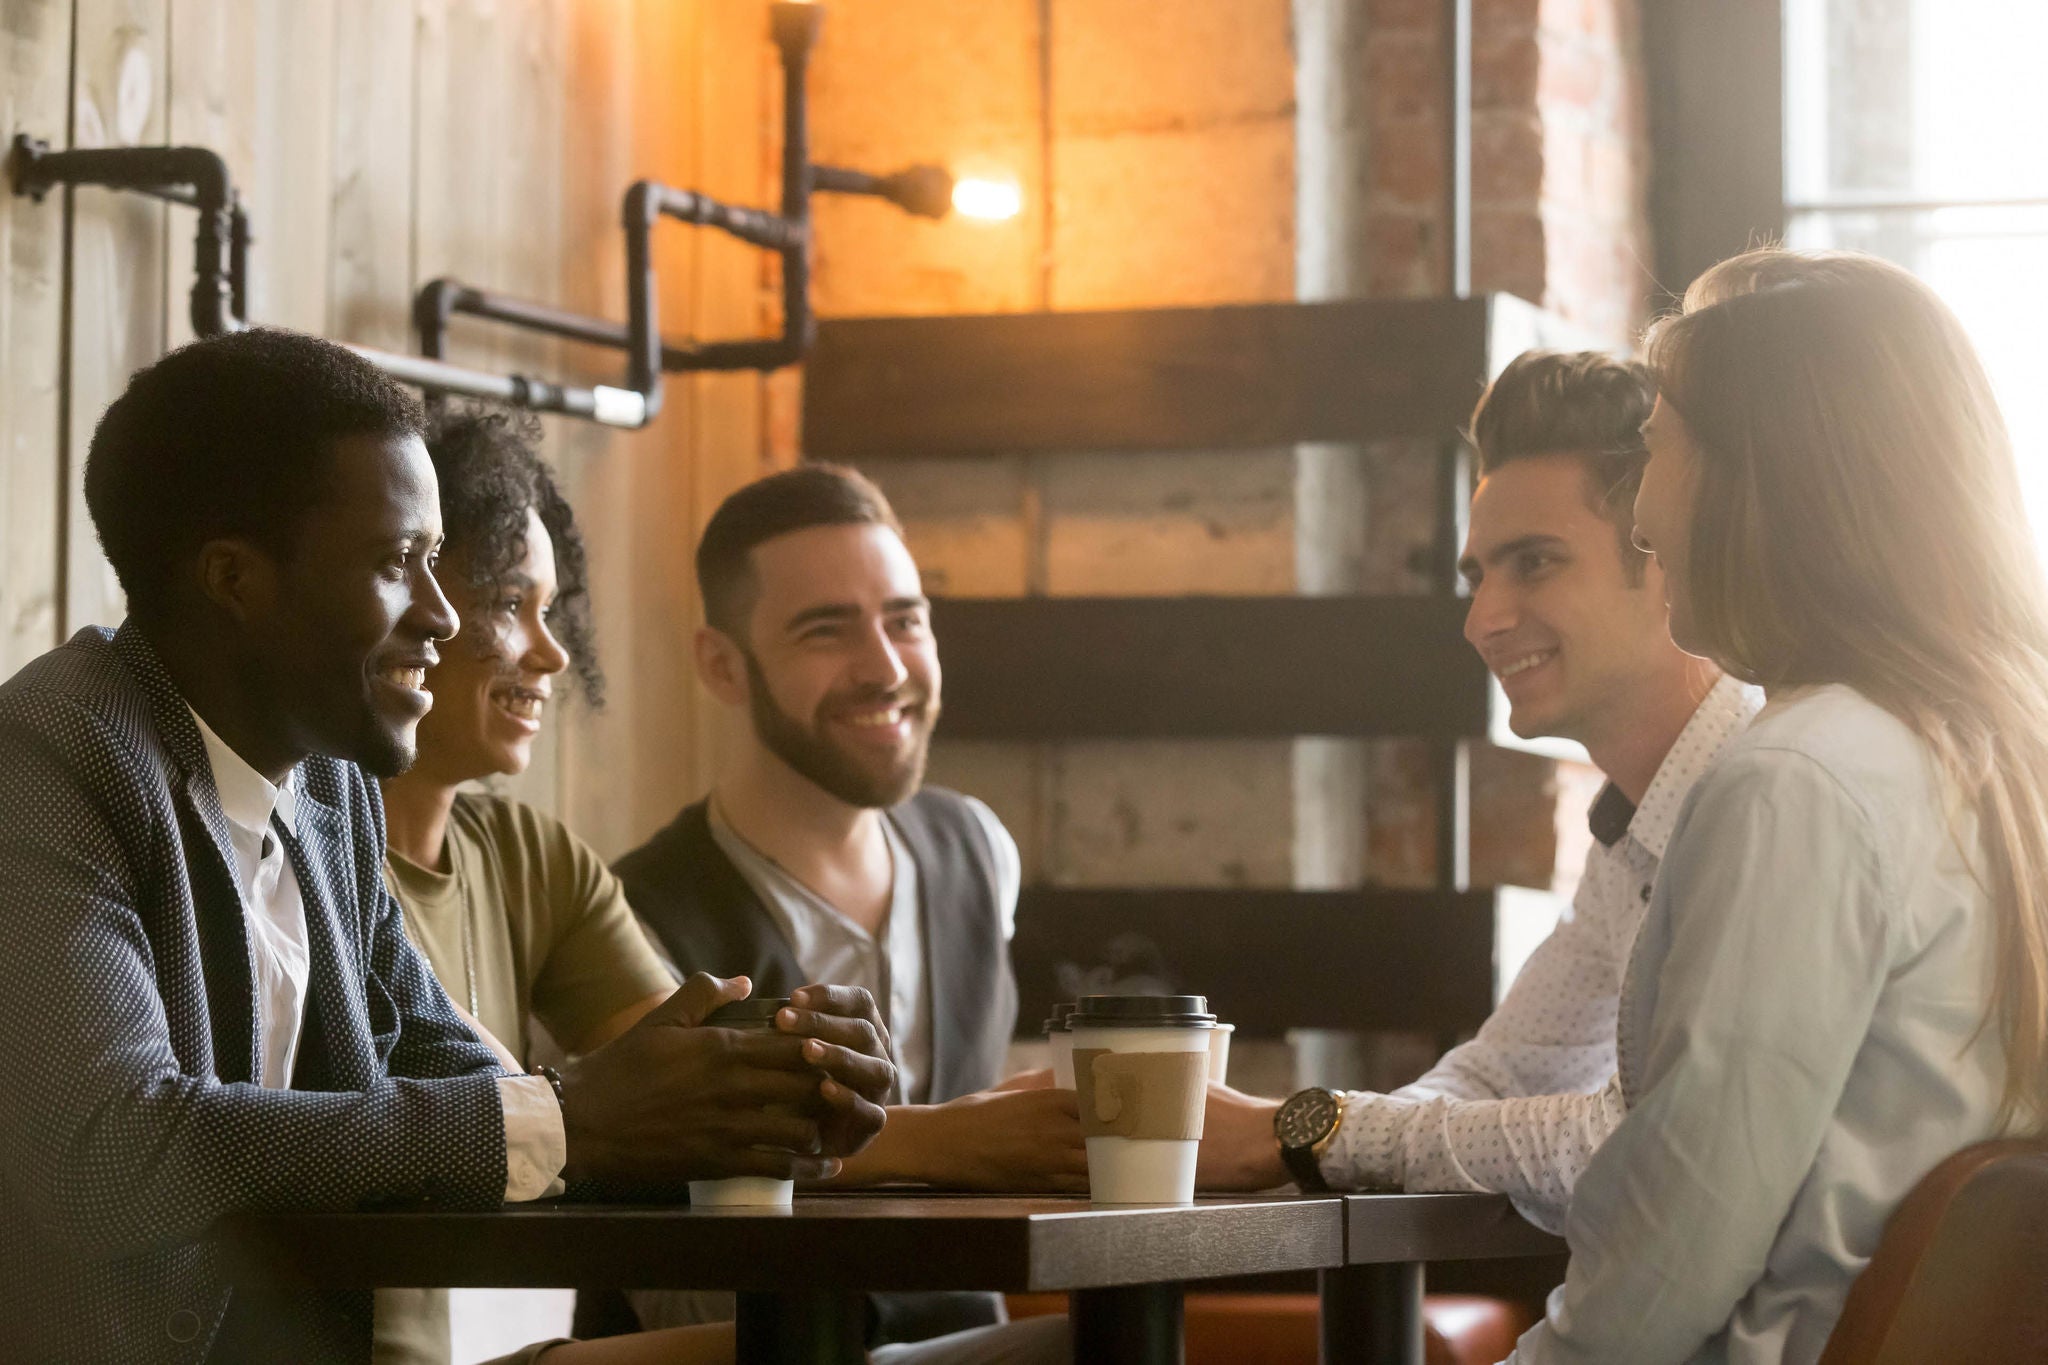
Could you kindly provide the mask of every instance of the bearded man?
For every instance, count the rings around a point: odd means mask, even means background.
[[[1016,842],[980,800],[922,784],[930,735],[940,712],[941,670],[920,575],[882,491],[853,470],[813,462],[740,488],[712,515],[696,554],[706,622],[694,639],[699,678],[734,719],[738,742],[710,795],[615,865],[629,901],[680,970],[745,974],[768,996],[814,980],[869,987],[887,1019],[899,1069],[898,1091],[883,1132],[862,1158],[847,1161],[839,1183],[917,1182],[947,1189],[1078,1191],[1086,1188],[1086,1159],[1072,1092],[1030,1083],[999,1088],[1018,1005],[1008,952],[1021,876]],[[988,1295],[876,1295],[878,1340],[901,1342],[1000,1318],[1000,1300]],[[1034,1322],[994,1329],[976,1360],[1061,1359],[1066,1351],[1060,1324]],[[691,1295],[637,1294],[633,1297],[646,1326],[701,1319],[708,1307]]]

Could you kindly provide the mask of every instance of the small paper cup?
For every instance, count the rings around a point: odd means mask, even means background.
[[[713,1180],[695,1180],[688,1183],[691,1205],[698,1207],[739,1207],[744,1206],[789,1207],[793,1201],[794,1181],[752,1175]],[[791,1002],[786,998],[757,997],[721,1006],[705,1019],[704,1026],[726,1028],[741,1031],[773,1031],[776,1013]]]

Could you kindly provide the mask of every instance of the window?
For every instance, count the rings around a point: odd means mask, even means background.
[[[2010,0],[1784,0],[1786,233],[1791,246],[1853,248],[1884,255],[1927,280],[1959,315],[1985,361],[2012,434],[2038,543],[2048,557],[2048,70],[2048,4]]]

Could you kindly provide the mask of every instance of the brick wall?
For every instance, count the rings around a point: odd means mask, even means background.
[[[1027,210],[1009,224],[913,223],[877,204],[829,199],[817,207],[817,303],[825,316],[1195,305],[1296,298],[1301,242],[1329,225],[1301,219],[1296,182],[1321,133],[1299,118],[1297,47],[1309,7],[1343,10],[1342,76],[1351,86],[1361,154],[1337,169],[1353,179],[1347,293],[1428,294],[1442,289],[1443,173],[1437,0],[834,0],[813,77],[817,158],[882,169],[929,158],[1020,182]],[[1429,543],[1427,460],[1391,447],[1321,459],[1290,449],[1132,458],[1075,454],[940,462],[878,462],[871,470],[896,501],[932,590],[964,595],[1246,593],[1419,589],[1416,551]],[[1351,755],[1280,742],[1012,745],[940,743],[933,777],[986,797],[1020,836],[1031,876],[1068,884],[1265,884],[1426,881],[1433,862],[1423,770],[1411,745],[1358,746]],[[1474,288],[1513,290],[1619,342],[1642,317],[1645,170],[1634,0],[1476,0]],[[1474,756],[1475,880],[1548,885],[1557,856],[1554,793],[1575,790],[1545,759],[1486,750]],[[1358,527],[1330,524],[1332,506]]]

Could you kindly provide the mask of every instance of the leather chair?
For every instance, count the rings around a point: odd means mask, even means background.
[[[1238,1293],[1192,1292],[1185,1299],[1186,1365],[1319,1365],[1319,1299],[1314,1293]],[[1517,1338],[1541,1316],[1536,1306],[1471,1295],[1430,1295],[1426,1300],[1425,1365],[1492,1365],[1511,1352]],[[1013,1318],[1067,1310],[1065,1295],[1010,1295],[1009,1304]]]
[[[1890,1220],[1875,1256],[1854,1284],[1819,1365],[2003,1365],[2048,1361],[2048,1141],[2002,1140],[1970,1146],[1941,1163],[1916,1186]]]

